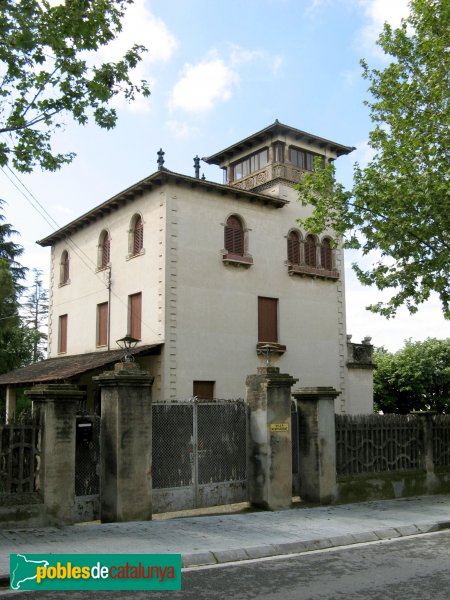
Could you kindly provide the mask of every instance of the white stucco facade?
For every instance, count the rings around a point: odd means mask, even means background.
[[[129,295],[142,293],[141,344],[161,344],[161,355],[144,358],[143,362],[155,377],[153,392],[155,399],[185,398],[193,395],[193,381],[214,382],[214,396],[218,398],[243,397],[246,376],[263,363],[258,351],[258,297],[278,299],[278,350],[270,360],[283,371],[299,379],[299,386],[332,386],[342,393],[336,403],[337,411],[370,412],[372,398],[361,398],[361,411],[357,397],[350,398],[348,389],[343,252],[339,247],[333,249],[333,272],[320,269],[320,243],[327,234],[317,238],[318,268],[309,272],[289,269],[286,238],[292,229],[298,229],[303,240],[307,233],[298,228],[296,218],[307,216],[292,185],[302,173],[286,159],[282,165],[270,160],[268,165],[247,177],[222,185],[172,173],[164,168],[40,242],[51,247],[49,347],[51,358],[60,354],[59,330],[60,316],[67,315],[67,342],[63,355],[74,355],[116,348],[115,341],[127,334],[129,325]],[[276,142],[303,148],[331,159],[351,149],[311,137],[303,142],[289,127],[280,132],[276,128],[246,143],[207,160],[231,171],[233,164],[261,148],[271,149]],[[225,223],[232,214],[240,219],[245,230],[245,261],[227,260],[224,239]],[[136,214],[143,219],[143,250],[135,257],[130,251],[130,227]],[[109,312],[107,345],[98,346],[98,305],[107,302]],[[104,231],[110,235],[110,258],[107,268],[99,268],[99,242]],[[69,279],[65,284],[61,277],[61,258],[65,250],[69,257]],[[361,383],[357,392],[371,388]]]

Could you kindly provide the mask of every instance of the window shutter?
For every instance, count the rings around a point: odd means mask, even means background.
[[[278,299],[258,297],[258,342],[278,343]]]
[[[138,293],[129,296],[129,332],[132,337],[139,340],[141,339],[141,323],[142,301],[142,293]]]
[[[243,229],[242,224],[238,218],[234,216],[228,218],[225,228],[225,248],[228,253],[244,256],[244,233]]]
[[[328,270],[332,270],[332,250],[330,242],[328,239],[323,239],[321,246],[321,264],[323,268]]]
[[[300,261],[300,243],[298,234],[292,230],[289,235],[287,240],[288,256],[288,260],[291,264],[295,265],[299,265]]]
[[[102,255],[101,268],[106,268],[110,262],[110,238],[108,233],[105,233],[102,244]]]
[[[316,249],[315,238],[311,235],[307,235],[305,242],[305,261],[306,265],[316,267]]]
[[[134,228],[133,243],[133,254],[136,255],[140,253],[143,247],[143,222],[141,217],[138,217],[135,224]]]
[[[59,318],[59,346],[58,351],[61,353],[67,352],[67,335],[68,315],[61,315]]]
[[[97,316],[97,346],[106,346],[108,342],[108,302],[97,305],[97,309],[98,311]]]

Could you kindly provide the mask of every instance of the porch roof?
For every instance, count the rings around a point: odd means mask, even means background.
[[[0,385],[9,385],[20,386],[30,384],[39,383],[58,382],[67,380],[75,376],[89,372],[115,363],[121,360],[124,354],[123,350],[119,349],[110,351],[94,352],[84,354],[65,356],[61,356],[44,360],[10,372],[0,375]],[[136,356],[143,356],[155,354],[159,354],[162,344],[152,344],[134,348],[131,353]]]

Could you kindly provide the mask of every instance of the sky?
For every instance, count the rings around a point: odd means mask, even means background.
[[[34,243],[134,183],[156,171],[157,152],[161,147],[165,153],[165,168],[193,176],[193,157],[210,155],[266,127],[277,119],[288,125],[357,149],[351,155],[336,160],[337,178],[350,187],[354,162],[364,166],[371,157],[367,143],[371,122],[364,100],[369,98],[359,61],[364,57],[371,68],[383,68],[388,61],[375,42],[384,22],[397,26],[408,11],[407,0],[229,0],[225,3],[214,0],[169,0],[163,2],[136,0],[127,12],[121,37],[101,52],[100,60],[116,60],[135,42],[149,48],[133,77],[149,81],[151,96],[128,105],[121,99],[115,103],[120,118],[115,130],[105,131],[92,124],[77,126],[67,117],[65,125],[54,137],[54,149],[63,152],[75,151],[75,161],[55,173],[37,171],[27,176],[0,169],[0,197],[7,201],[5,219],[21,234],[16,240],[25,248],[21,261],[26,267],[41,269],[48,279],[50,251]],[[450,322],[444,320],[437,298],[431,299],[413,316],[402,308],[395,319],[388,320],[365,309],[367,305],[389,297],[373,288],[360,286],[351,268],[352,261],[370,267],[370,259],[346,251],[346,273],[347,331],[356,343],[371,335],[373,344],[394,351],[402,347],[405,339],[422,340],[428,337],[450,338]],[[206,179],[222,182],[222,173],[219,168],[201,163]]]

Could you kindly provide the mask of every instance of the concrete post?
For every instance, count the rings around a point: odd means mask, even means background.
[[[291,428],[291,387],[298,380],[286,374],[279,374],[279,368],[269,366],[258,368],[257,374],[248,376],[246,382],[246,397],[249,413],[249,444],[248,448],[249,464],[248,482],[250,503],[254,506],[271,510],[290,508],[292,501],[292,451]]]
[[[336,445],[334,399],[341,393],[330,387],[315,387],[313,388],[302,388],[294,391],[293,395],[297,402],[299,421],[299,461],[300,483],[300,497],[305,501],[324,503],[331,503],[337,498],[336,468]]]
[[[6,391],[6,424],[13,422],[15,418],[16,408],[16,388],[8,384]]]
[[[68,384],[45,384],[36,386],[24,393],[33,401],[33,413],[36,417],[40,425],[40,459],[38,488],[43,495],[47,525],[57,525],[73,523],[75,518],[73,513],[75,493],[75,450],[77,402],[83,398],[85,392],[78,390],[77,386]]]
[[[134,363],[117,363],[113,371],[105,372],[94,379],[101,386],[101,478],[100,514],[102,522],[148,520],[152,519],[152,477],[151,473],[152,461],[152,418],[151,387],[153,379],[148,372],[142,370]]]
[[[435,473],[433,443],[433,418],[437,413],[434,411],[429,411],[425,412],[413,412],[412,415],[420,420],[422,430],[423,450],[421,457],[421,467],[426,474],[426,481],[428,489],[433,490],[433,488],[438,486],[438,479]]]

